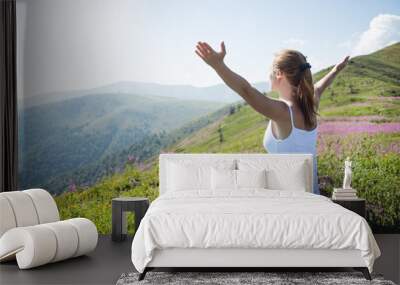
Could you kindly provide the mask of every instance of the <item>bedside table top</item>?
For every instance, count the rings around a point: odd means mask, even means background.
[[[138,201],[138,202],[142,201],[146,201],[150,199],[143,197],[115,197],[117,198],[113,198],[112,201],[125,202],[123,201],[128,202],[133,202]]]

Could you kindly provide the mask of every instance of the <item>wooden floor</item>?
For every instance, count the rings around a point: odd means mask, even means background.
[[[86,255],[25,270],[20,270],[15,260],[4,263],[0,263],[0,285],[21,284],[115,284],[122,273],[136,271],[131,260],[131,246],[133,237],[129,236],[124,242],[113,242],[110,235],[99,235],[98,245],[94,251]],[[400,254],[400,235],[374,235],[382,252],[382,256],[375,261],[374,272],[384,274],[385,279],[389,279],[398,284],[400,275],[400,264],[399,260]],[[314,271],[311,268],[304,271]],[[332,267],[331,271],[336,271]]]

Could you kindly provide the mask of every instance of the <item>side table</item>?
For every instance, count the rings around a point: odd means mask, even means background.
[[[343,200],[337,199],[332,199],[333,202],[338,204],[358,214],[364,218],[365,218],[366,214],[366,210],[365,212],[366,206],[366,200],[361,198],[354,198],[350,199],[341,199]]]
[[[127,229],[126,212],[129,211],[134,212],[135,218],[135,234],[140,223],[146,212],[150,204],[149,199],[141,197],[119,197],[112,199],[112,241],[122,241],[126,239],[127,233]]]

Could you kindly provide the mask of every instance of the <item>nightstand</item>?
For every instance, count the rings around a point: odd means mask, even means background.
[[[338,204],[344,207],[345,208],[350,210],[356,213],[365,218],[366,214],[365,212],[366,204],[366,200],[361,198],[354,198],[350,199],[342,200],[332,199],[333,202]]]
[[[126,239],[127,233],[127,225],[126,212],[129,211],[134,212],[135,218],[135,234],[140,223],[146,212],[148,208],[150,203],[148,198],[140,197],[119,197],[112,199],[112,241],[122,241]]]

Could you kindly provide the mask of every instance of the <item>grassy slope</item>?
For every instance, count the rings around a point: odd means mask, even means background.
[[[347,67],[337,77],[331,86],[325,91],[320,104],[320,112],[323,117],[337,116],[385,115],[390,120],[399,121],[399,100],[394,100],[390,97],[400,97],[400,58],[400,43],[397,43],[369,55],[352,58]],[[314,75],[314,80],[316,81],[323,77],[331,68],[330,67],[321,71]]]

